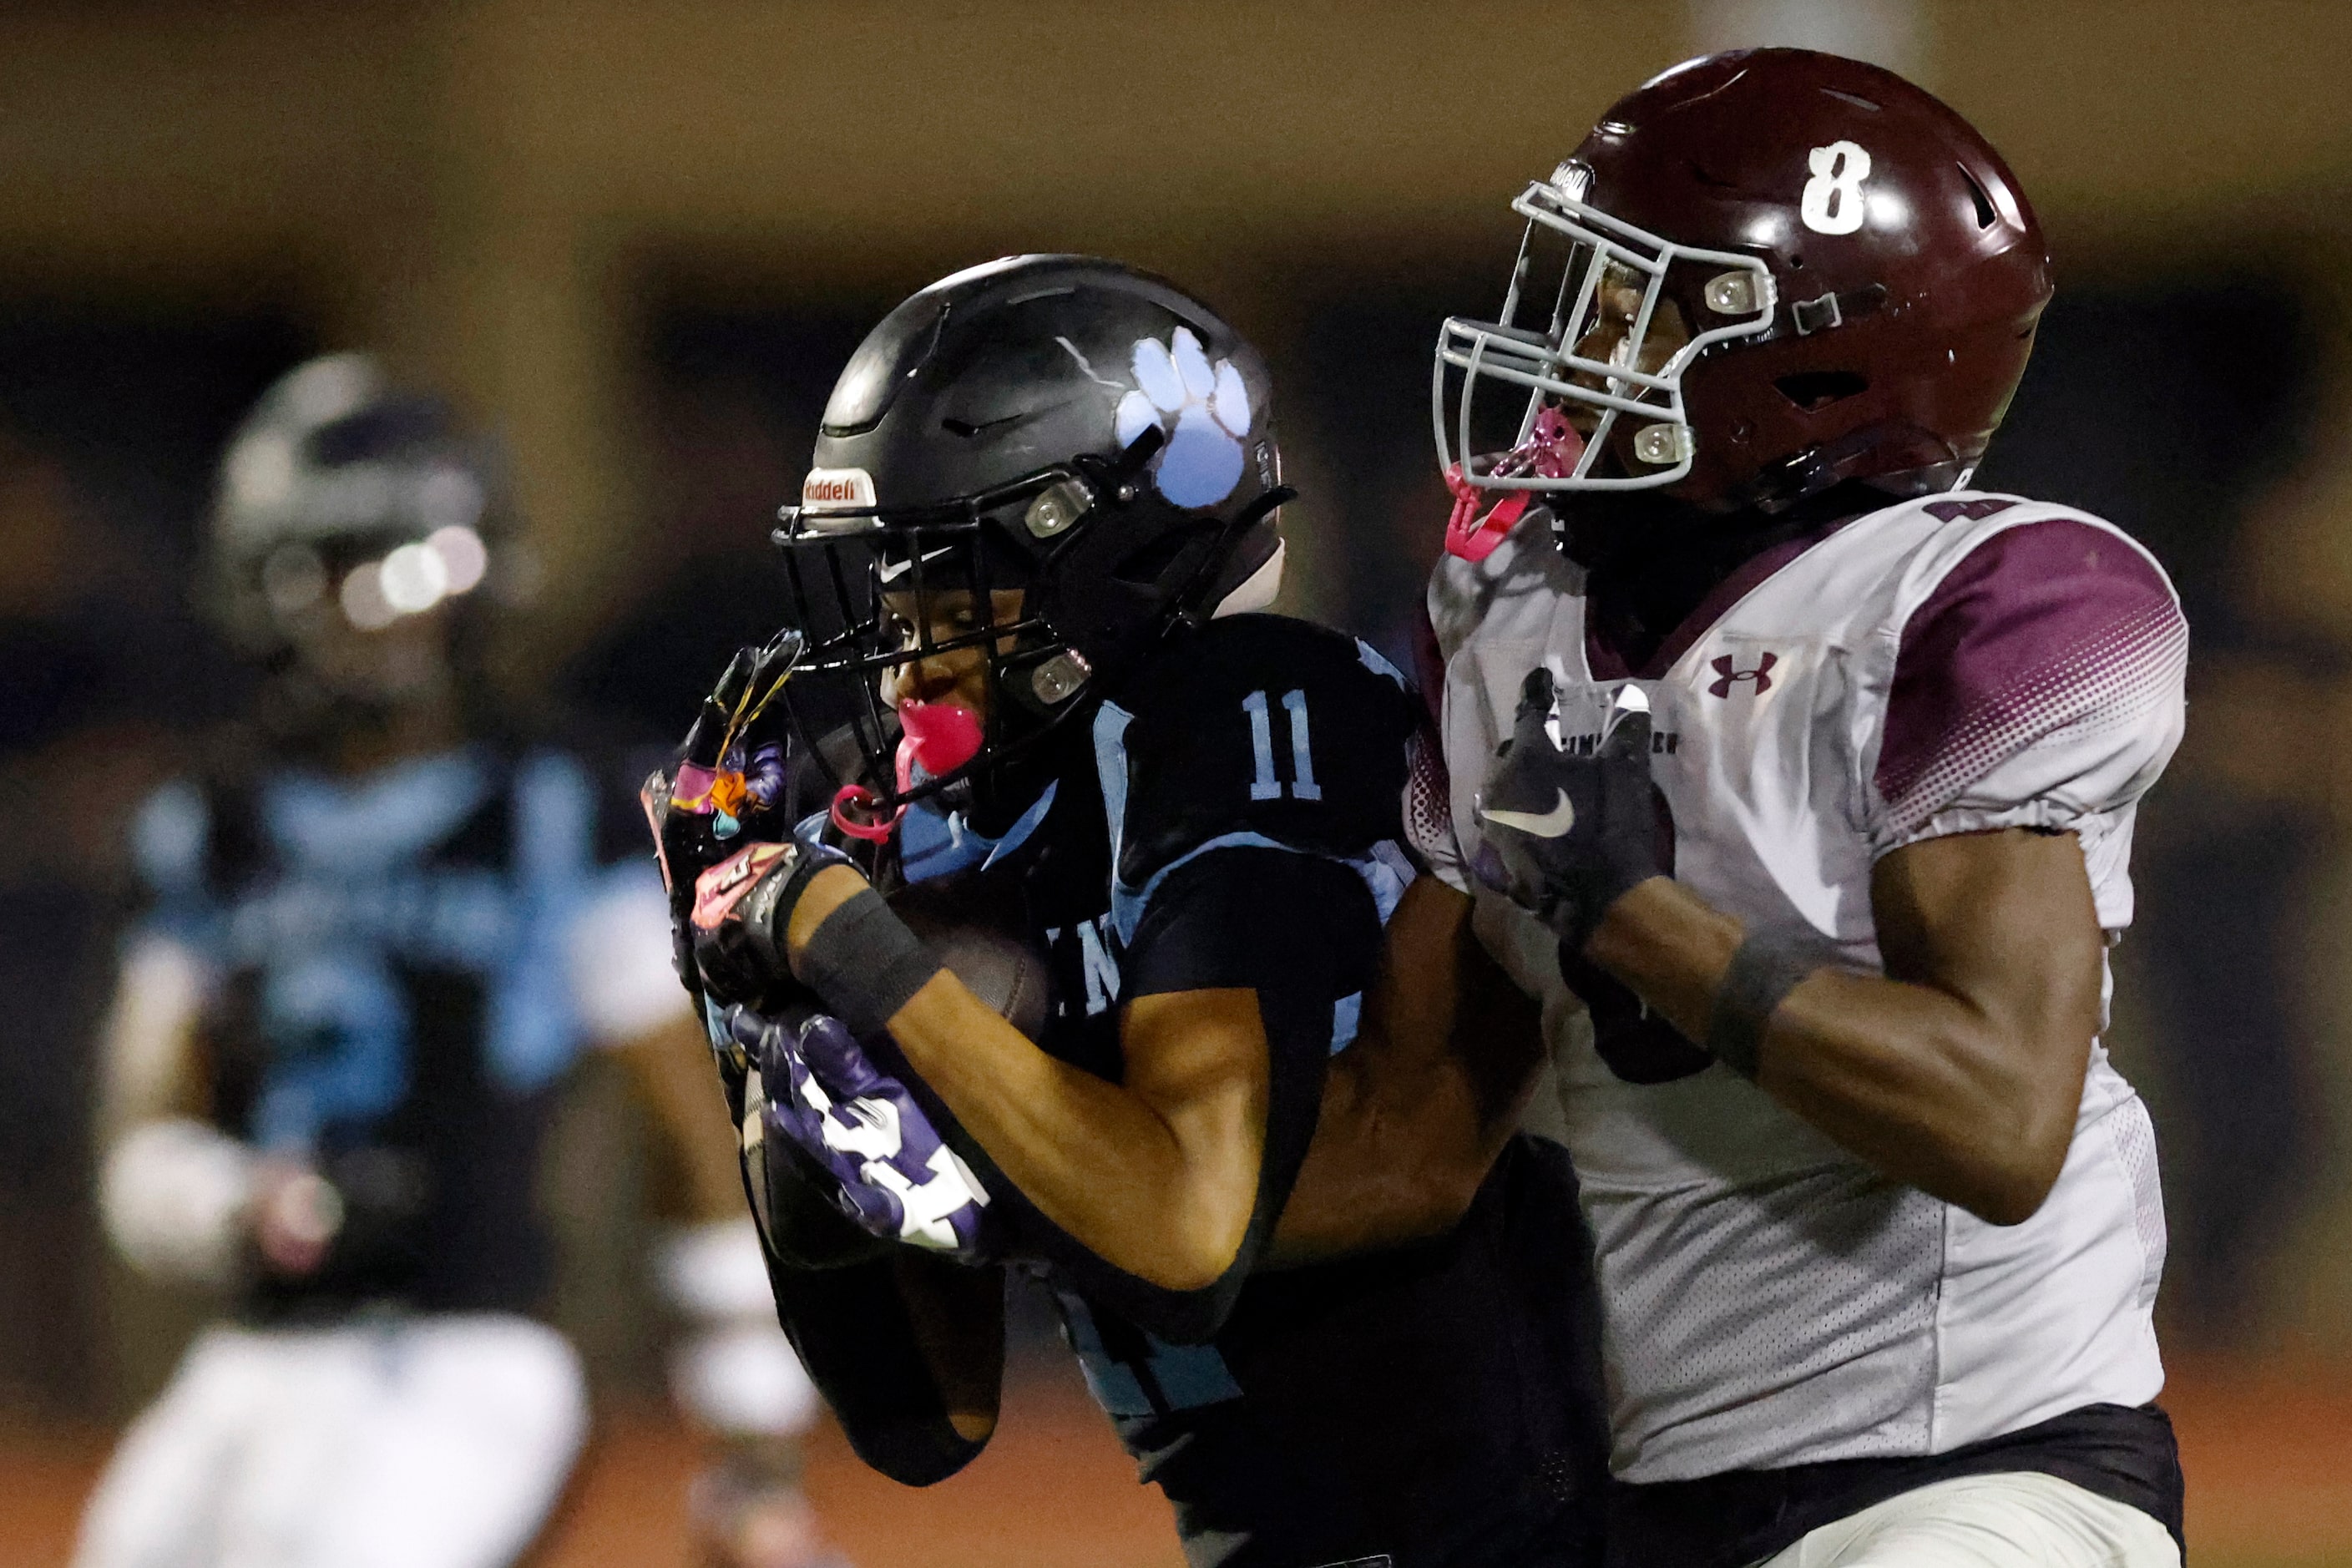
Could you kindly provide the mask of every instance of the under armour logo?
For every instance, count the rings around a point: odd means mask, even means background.
[[[1709,685],[1709,694],[1717,698],[1728,698],[1735,682],[1753,680],[1753,694],[1759,696],[1771,689],[1772,683],[1769,672],[1777,664],[1777,655],[1768,651],[1760,654],[1755,668],[1743,670],[1736,668],[1734,657],[1727,655],[1717,657],[1711,663],[1719,678]]]

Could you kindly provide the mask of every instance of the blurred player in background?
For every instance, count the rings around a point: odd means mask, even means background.
[[[1612,1561],[1665,1568],[1919,1564],[2172,1566],[2179,1561],[2182,1485],[2150,1318],[2166,1247],[2149,1116],[2102,1049],[2109,946],[2130,922],[2133,815],[2181,735],[2187,628],[2164,573],[2119,529],[2069,509],[1965,488],[2021,377],[2052,282],[2042,237],[2015,181],[1987,142],[1946,106],[1884,70],[1815,53],[1770,50],[1708,58],[1669,71],[1612,108],[1571,158],[1518,198],[1528,236],[1499,321],[1448,321],[1437,363],[1440,451],[1460,500],[1429,599],[1443,669],[1453,826],[1476,876],[1537,914],[1482,910],[1497,957],[1549,1005],[1570,1142],[1599,1253],[1614,1407]]]
[[[1003,1343],[1001,1258],[1043,1274],[1092,1388],[1147,1479],[1169,1497],[1191,1562],[1239,1568],[1595,1563],[1601,1438],[1592,1325],[1555,1310],[1589,1291],[1586,1260],[1556,1244],[1580,1224],[1559,1150],[1510,1136],[1524,1066],[1537,1056],[1536,1021],[1452,924],[1428,921],[1399,816],[1419,710],[1397,672],[1355,638],[1269,614],[1284,556],[1268,376],[1255,351],[1210,309],[1156,278],[1083,257],[1024,257],[961,272],[906,300],[868,336],[835,386],[806,484],[780,539],[801,598],[793,632],[729,672],[672,775],[647,785],[690,950],[740,1108],[784,1320],[861,1455],[898,1479],[927,1483],[969,1463],[994,1428]],[[1433,1017],[1390,1009],[1383,926],[1409,929],[1410,992]],[[1462,1010],[1468,1047],[1454,1051],[1457,987],[1507,1005]],[[823,785],[795,801],[786,740]]]
[[[793,1568],[826,1560],[792,1474],[792,1438],[814,1409],[814,1393],[772,1321],[756,1237],[741,1218],[730,1127],[708,1081],[708,1052],[671,973],[666,905],[635,811],[581,755],[521,736],[492,709],[479,654],[489,615],[520,572],[493,462],[438,402],[395,390],[367,357],[340,354],[299,366],[266,395],[226,455],[213,523],[210,590],[226,628],[268,673],[253,722],[220,741],[208,770],[157,792],[131,827],[152,907],[127,943],[104,1045],[102,1215],[114,1245],[144,1275],[234,1296],[230,1319],[200,1333],[163,1396],[128,1432],[90,1501],[77,1562],[86,1568],[498,1568],[530,1546],[562,1490],[587,1431],[586,1389],[573,1348],[532,1315],[547,1288],[548,1247],[532,1203],[542,1135],[564,1078],[585,1048],[612,1048],[629,1063],[682,1167],[693,1221],[673,1231],[659,1264],[667,1296],[688,1323],[673,1366],[685,1405],[731,1447],[696,1498],[709,1560],[738,1568]]]

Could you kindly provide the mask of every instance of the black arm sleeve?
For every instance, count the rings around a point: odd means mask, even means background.
[[[997,1267],[968,1268],[895,1247],[888,1258],[822,1271],[797,1268],[769,1257],[769,1271],[780,1321],[800,1359],[862,1461],[907,1486],[928,1486],[957,1473],[983,1449],[987,1438],[970,1439],[958,1433],[950,1420],[951,1400],[940,1370],[925,1352],[918,1316],[931,1318],[933,1346],[968,1363],[958,1370],[992,1394],[1003,1371],[1003,1273]]]
[[[1171,872],[1136,931],[1126,997],[1216,988],[1254,989],[1268,1043],[1269,1093],[1264,1151],[1251,1219],[1235,1258],[1221,1279],[1198,1291],[1156,1293],[1165,1299],[1132,1320],[1149,1329],[1152,1315],[1173,1318],[1187,1334],[1161,1333],[1172,1342],[1206,1339],[1220,1327],[1272,1237],[1315,1131],[1330,1056],[1340,1037],[1343,1013],[1360,1006],[1376,974],[1383,930],[1371,893],[1357,871],[1328,858],[1261,847],[1215,850]]]
[[[960,1129],[950,1137],[1007,1211],[1024,1247],[1052,1262],[1078,1292],[1169,1343],[1203,1342],[1216,1333],[1269,1241],[1314,1132],[1337,1024],[1348,1002],[1370,988],[1378,963],[1382,929],[1370,892],[1355,870],[1325,857],[1265,847],[1238,847],[1213,850],[1171,871],[1139,925],[1123,970],[1122,997],[1242,987],[1255,991],[1268,1043],[1269,1094],[1264,1151],[1252,1216],[1234,1258],[1217,1281],[1183,1291],[1155,1285],[1103,1260],[1038,1211]]]
[[[740,1164],[748,1199],[755,1215],[780,1323],[856,1451],[869,1467],[907,1485],[929,1485],[958,1472],[986,1446],[954,1430],[949,1381],[959,1383],[962,1406],[995,1404],[1003,1361],[1003,1272],[996,1267],[967,1267],[871,1236],[840,1211],[832,1177],[789,1140],[762,1138],[745,1146]],[[730,1104],[743,1110],[745,1083],[728,1074]]]
[[[889,1255],[898,1244],[873,1236],[844,1214],[835,1197],[839,1189],[833,1177],[789,1139],[762,1140],[756,1161],[747,1154],[743,1166],[747,1187],[764,1243],[782,1263],[798,1268],[820,1271],[854,1266]]]

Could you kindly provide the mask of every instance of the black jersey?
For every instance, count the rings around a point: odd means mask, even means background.
[[[1558,1147],[1515,1141],[1459,1227],[1434,1241],[1328,1264],[1254,1274],[1314,1131],[1328,1058],[1349,1043],[1380,958],[1383,923],[1413,871],[1396,841],[1415,703],[1388,663],[1358,640],[1277,616],[1244,616],[1212,622],[1126,683],[1029,813],[995,841],[912,812],[901,837],[908,876],[972,878],[965,898],[1022,913],[1052,973],[1050,1016],[1038,1043],[1055,1057],[1115,1080],[1122,1070],[1118,1004],[1142,994],[1235,985],[1255,988],[1270,1042],[1270,1100],[1259,1208],[1228,1279],[1197,1292],[1160,1291],[1094,1260],[1034,1211],[966,1137],[950,1133],[1044,1265],[1089,1385],[1142,1471],[1168,1495],[1195,1568],[1293,1568],[1367,1559],[1406,1567],[1596,1563],[1604,1444],[1591,1290],[1572,1177]]]
[[[352,779],[289,769],[164,785],[144,806],[134,827],[135,856],[154,902],[145,930],[182,943],[206,963],[217,983],[204,1026],[213,1121],[256,1149],[313,1161],[344,1197],[345,1223],[323,1267],[304,1279],[257,1279],[240,1307],[248,1319],[316,1321],[381,1302],[429,1310],[525,1310],[541,1296],[547,1259],[531,1193],[554,1086],[586,1038],[566,962],[567,935],[591,904],[656,875],[642,850],[642,824],[572,756],[552,751],[508,755],[485,745],[409,760]],[[607,869],[625,852],[636,863]]]

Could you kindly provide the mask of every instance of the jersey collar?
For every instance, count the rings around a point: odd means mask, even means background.
[[[1049,782],[1041,795],[1000,837],[988,837],[971,828],[961,811],[940,815],[918,806],[908,811],[900,828],[901,873],[908,884],[919,883],[977,868],[984,870],[1017,851],[1030,837],[1051,809],[1058,791],[1058,780]]]
[[[1599,616],[1590,612],[1591,578],[1587,579],[1588,609],[1584,620],[1587,667],[1595,679],[1660,679],[1743,598],[1797,558],[1853,520],[1850,516],[1825,521],[1756,553],[1718,582],[1663,642],[1641,668],[1633,668],[1621,651],[1604,639]]]

